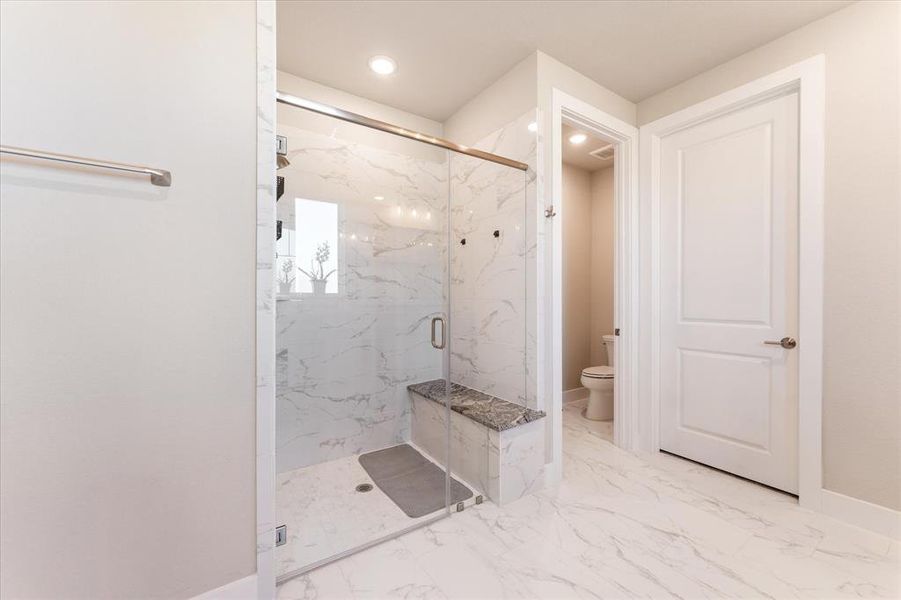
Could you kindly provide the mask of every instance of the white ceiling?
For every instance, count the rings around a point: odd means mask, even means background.
[[[562,131],[563,162],[591,172],[612,166],[614,158],[602,159],[589,154],[593,151],[607,146],[611,143],[599,137],[593,136],[590,132],[576,128],[563,122]],[[578,132],[585,133],[589,138],[580,145],[574,145],[569,141],[569,137]]]
[[[844,0],[795,0],[589,1],[480,1],[278,1],[278,67],[284,71],[435,120],[444,121],[460,107],[537,48],[635,103],[851,3]],[[376,54],[387,54],[398,62],[398,71],[390,77],[380,77],[368,70],[367,59]]]

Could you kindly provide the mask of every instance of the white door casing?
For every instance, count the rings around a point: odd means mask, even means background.
[[[798,350],[763,343],[798,336],[798,94],[792,91],[684,128],[660,138],[660,448],[792,493],[798,493]]]
[[[547,174],[540,211],[553,204],[558,215],[552,218],[541,217],[538,254],[546,261],[539,270],[538,293],[540,322],[539,329],[539,388],[547,399],[549,409],[546,480],[549,486],[558,484],[562,477],[563,430],[562,425],[562,216],[566,210],[562,194],[562,126],[565,119],[592,133],[614,142],[616,155],[614,180],[615,196],[614,323],[621,331],[615,346],[617,368],[614,401],[614,444],[626,449],[636,448],[638,439],[638,358],[640,289],[639,284],[638,129],[587,102],[553,87],[551,94],[549,116],[549,151],[545,163]]]

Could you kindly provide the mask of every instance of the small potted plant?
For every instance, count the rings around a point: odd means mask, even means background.
[[[325,241],[318,246],[314,256],[311,260],[311,268],[309,272],[299,267],[298,270],[308,277],[310,281],[315,295],[323,295],[325,294],[328,277],[335,272],[335,268],[326,273],[324,270],[324,265],[328,260],[330,256],[329,242]]]
[[[294,261],[290,259],[283,261],[280,269],[282,274],[279,277],[279,292],[283,294],[287,294],[291,292],[295,279],[296,278],[292,276],[294,272]]]

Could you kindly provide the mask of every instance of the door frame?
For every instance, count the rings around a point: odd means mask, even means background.
[[[556,214],[550,223],[545,222],[551,233],[550,255],[551,357],[550,364],[550,455],[547,460],[549,485],[559,482],[562,476],[563,339],[563,217],[566,207],[562,191],[562,166],[563,162],[562,129],[564,118],[585,130],[614,143],[614,325],[621,330],[615,346],[616,380],[614,394],[614,444],[626,449],[632,449],[637,439],[635,411],[638,388],[639,294],[640,273],[639,266],[638,129],[587,102],[554,88],[552,94],[550,124],[552,168],[550,172],[548,204],[553,206]]]
[[[822,409],[823,301],[825,108],[825,57],[818,55],[649,123],[640,128],[640,169],[642,249],[641,272],[649,274],[648,285],[642,287],[641,298],[642,352],[649,360],[641,361],[641,371],[640,410],[632,412],[634,430],[643,432],[638,443],[641,450],[659,452],[660,368],[660,235],[660,146],[662,137],[717,117],[788,93],[797,92],[799,96],[799,299],[798,448],[799,503],[806,508],[820,510],[822,502]]]

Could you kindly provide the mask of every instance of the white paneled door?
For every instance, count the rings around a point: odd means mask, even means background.
[[[660,141],[660,445],[661,449],[792,493],[798,493],[797,426],[798,348],[791,348],[798,331],[798,94],[792,93],[763,101],[664,135]]]

